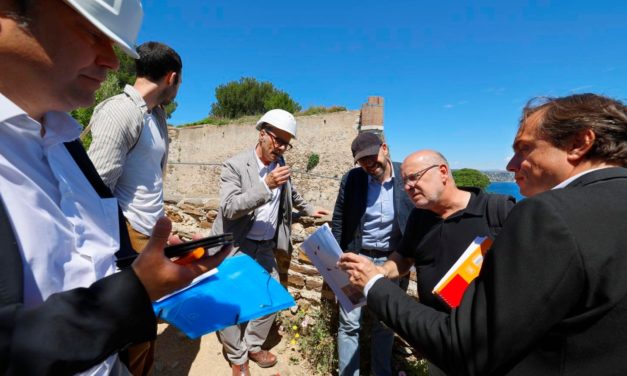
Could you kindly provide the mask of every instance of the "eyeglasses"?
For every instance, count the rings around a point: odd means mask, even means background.
[[[266,129],[268,128],[264,129],[265,133],[269,135],[273,143],[273,144],[276,148],[285,147],[286,152],[287,151],[291,150],[293,146],[288,142],[280,138],[268,129]]]
[[[405,186],[410,185],[414,185],[431,169],[439,166],[438,164],[434,164],[416,172],[405,176],[402,179]]]

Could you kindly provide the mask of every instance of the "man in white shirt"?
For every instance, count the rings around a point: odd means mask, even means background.
[[[293,186],[290,179],[291,172],[283,158],[284,152],[292,148],[290,142],[296,135],[296,122],[292,114],[280,109],[273,109],[263,115],[257,123],[260,138],[254,149],[248,149],[231,158],[224,163],[221,175],[220,198],[220,206],[218,215],[212,229],[213,234],[231,232],[240,251],[252,257],[276,279],[279,278],[274,252],[283,252],[288,254],[292,252],[291,236],[292,207],[302,210],[308,215],[319,217],[328,214],[327,210],[313,208],[301,197]],[[274,314],[221,330],[220,335],[226,356],[232,366],[232,375],[249,375],[248,358],[254,361],[262,368],[270,367],[277,363],[276,356],[269,351],[261,349],[275,318]]]
[[[140,252],[147,243],[152,230],[157,220],[165,215],[163,196],[163,179],[168,153],[168,139],[166,117],[163,107],[173,101],[181,84],[182,63],[179,55],[169,47],[159,42],[147,42],[136,48],[139,58],[135,60],[137,77],[133,86],[127,85],[122,93],[105,100],[96,107],[90,122],[92,141],[88,154],[104,182],[117,198],[126,220],[132,247]],[[154,358],[154,343],[144,343],[129,348],[129,363],[134,376],[148,375]]]
[[[3,257],[0,269],[0,374],[48,374],[63,375],[84,372],[95,375],[128,373],[115,354],[131,344],[154,339],[156,321],[151,302],[187,284],[198,275],[216,265],[227,250],[219,256],[186,266],[178,266],[163,256],[163,252],[171,227],[167,219],[159,220],[144,251],[129,268],[115,274],[116,253],[130,250],[124,246],[128,241],[126,229],[120,226],[116,200],[100,180],[81,146],[75,141],[80,131],[79,125],[64,112],[93,103],[95,92],[106,77],[107,71],[119,65],[112,46],[115,42],[131,56],[136,57],[133,46],[141,23],[142,10],[138,0],[121,0],[112,5],[105,0],[0,0],[0,156],[0,247]]]

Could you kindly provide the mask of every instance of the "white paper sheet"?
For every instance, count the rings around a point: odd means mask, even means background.
[[[347,274],[335,266],[343,252],[332,234],[328,224],[324,224],[306,240],[302,243],[301,247],[318,270],[335,294],[340,304],[345,311],[350,312],[355,308],[360,307],[366,304],[366,299],[360,289],[350,284],[349,279]]]

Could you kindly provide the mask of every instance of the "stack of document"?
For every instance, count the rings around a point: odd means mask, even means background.
[[[242,254],[226,259],[215,269],[199,277],[189,286],[154,303],[153,308],[156,315],[176,327],[183,332],[190,338],[194,339],[206,334],[223,328],[255,319],[295,305],[294,300],[281,284],[273,279],[270,274],[249,256]]]

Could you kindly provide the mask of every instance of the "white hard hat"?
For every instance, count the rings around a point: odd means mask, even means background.
[[[259,120],[256,125],[256,129],[260,130],[263,124],[265,123],[275,128],[280,129],[292,135],[293,138],[296,138],[296,122],[294,116],[290,113],[284,110],[280,109],[274,109],[265,113]]]
[[[135,49],[136,40],[141,24],[143,16],[143,12],[140,0],[65,0],[69,5],[110,38],[122,48],[127,54],[136,59],[140,58]]]

